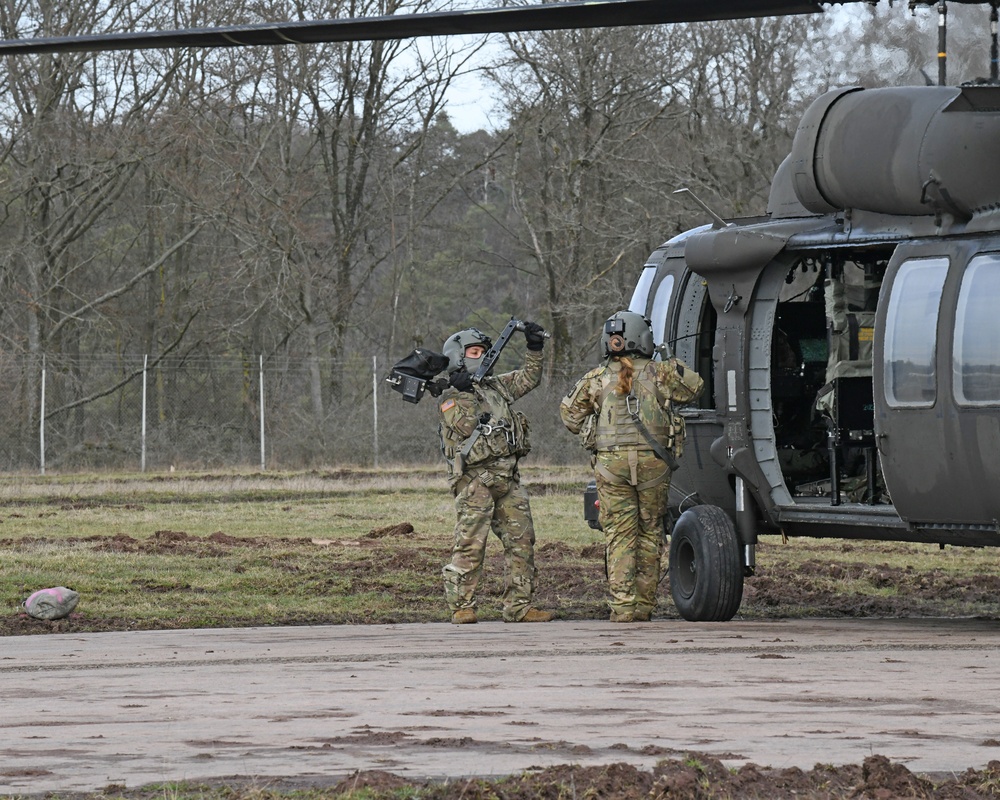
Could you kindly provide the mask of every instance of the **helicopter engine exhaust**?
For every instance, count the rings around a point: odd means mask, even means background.
[[[830,91],[816,100],[807,110],[797,130],[790,156],[782,169],[791,180],[795,196],[805,209],[818,215],[852,208],[882,214],[917,216],[948,214],[963,222],[1000,209],[1000,87],[908,87],[864,90],[856,87]]]

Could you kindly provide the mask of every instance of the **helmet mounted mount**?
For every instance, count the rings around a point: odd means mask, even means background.
[[[603,328],[601,342],[604,356],[609,358],[618,356],[637,355],[651,359],[655,350],[650,320],[642,315],[632,311],[619,311],[607,319]]]

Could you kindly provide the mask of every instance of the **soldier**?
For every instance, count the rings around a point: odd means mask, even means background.
[[[502,599],[504,622],[548,622],[554,615],[532,607],[536,575],[533,552],[535,537],[528,496],[520,483],[518,460],[530,451],[527,418],[512,409],[510,404],[540,384],[545,331],[534,322],[526,322],[524,329],[528,353],[522,369],[495,376],[488,374],[478,385],[471,379],[492,342],[490,338],[474,327],[450,335],[441,350],[449,360],[449,386],[439,399],[440,437],[457,514],[451,562],[443,568],[446,599],[455,624],[476,623],[476,589],[482,573],[486,544],[491,528],[504,546],[506,586]]]
[[[560,403],[560,416],[571,433],[583,433],[585,446],[592,451],[599,503],[599,518],[605,534],[611,622],[649,621],[656,606],[663,541],[662,517],[666,514],[671,472],[682,450],[684,431],[683,418],[674,412],[674,403],[688,403],[699,395],[704,384],[700,376],[675,358],[653,362],[654,346],[650,321],[636,312],[619,311],[606,321],[601,339],[605,364],[587,373]]]

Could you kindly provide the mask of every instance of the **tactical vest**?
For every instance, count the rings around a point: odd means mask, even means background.
[[[650,372],[656,368],[650,366],[652,362],[636,359],[631,395],[623,396],[615,391],[618,373],[609,369],[601,376],[602,390],[596,425],[595,449],[599,450],[632,446],[649,450],[649,444],[637,427],[630,411],[638,411],[638,416],[651,435],[665,447],[673,447],[672,416],[669,409],[669,403],[657,386]]]
[[[530,433],[527,419],[522,413],[511,408],[510,401],[500,389],[485,381],[478,386],[479,404],[484,411],[488,410],[492,416],[488,432],[480,425],[468,438],[463,438],[455,431],[442,425],[439,429],[442,452],[453,474],[458,477],[464,468],[477,466],[498,458],[511,457],[520,458],[530,452]]]

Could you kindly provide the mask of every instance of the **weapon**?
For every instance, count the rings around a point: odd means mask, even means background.
[[[478,368],[472,377],[473,383],[480,383],[493,367],[515,331],[524,331],[526,326],[524,322],[512,317],[498,337],[496,342],[485,353]],[[547,339],[552,337],[550,333],[542,331],[541,335]]]
[[[386,380],[394,390],[402,394],[404,401],[417,404],[426,390],[434,396],[439,396],[448,385],[447,380],[432,381],[434,377],[447,368],[449,360],[442,354],[420,348],[417,348],[404,358],[395,364]]]

